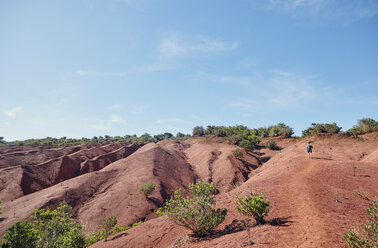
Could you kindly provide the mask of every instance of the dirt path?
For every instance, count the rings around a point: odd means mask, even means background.
[[[302,169],[299,173],[294,173],[288,180],[288,185],[286,193],[283,198],[283,199],[289,203],[296,203],[292,210],[292,217],[295,218],[295,225],[293,225],[294,233],[296,233],[292,242],[293,247],[315,247],[326,240],[327,234],[322,227],[324,226],[324,221],[320,216],[320,211],[313,197],[317,187],[313,180],[314,175],[321,165],[313,159],[308,159],[306,163],[303,164]]]

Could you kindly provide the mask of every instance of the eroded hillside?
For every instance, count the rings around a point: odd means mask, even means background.
[[[1,172],[9,173],[2,178],[3,185],[0,192],[4,207],[1,217],[1,234],[16,221],[28,218],[35,209],[55,206],[64,200],[74,208],[74,213],[80,223],[85,225],[88,232],[93,231],[109,216],[117,216],[119,225],[128,225],[141,220],[146,221],[139,226],[114,236],[109,241],[96,243],[93,247],[170,247],[190,232],[182,227],[176,225],[165,216],[157,218],[156,211],[178,187],[187,193],[187,185],[199,179],[214,183],[219,193],[217,197],[217,207],[228,208],[227,220],[217,229],[217,235],[206,240],[183,239],[186,247],[239,247],[241,243],[247,239],[246,233],[240,228],[239,223],[244,217],[236,211],[235,197],[258,191],[264,191],[267,198],[273,205],[267,224],[256,227],[251,231],[255,247],[345,247],[341,237],[352,226],[364,220],[369,202],[356,195],[356,190],[373,198],[378,194],[378,133],[371,133],[357,138],[343,135],[319,135],[300,140],[291,138],[286,139],[274,138],[279,148],[274,151],[261,147],[249,153],[237,158],[232,152],[237,146],[227,144],[222,138],[210,137],[196,137],[180,142],[169,140],[148,144],[142,147],[136,147],[112,143],[101,145],[88,145],[84,147],[57,148],[59,156],[55,157],[49,151],[43,154],[42,149],[2,148]],[[23,193],[22,188],[22,178],[25,170],[50,183],[44,187],[34,187],[34,192]],[[147,182],[154,182],[157,189],[147,198],[137,190]],[[308,159],[305,149],[306,143],[311,138],[314,148],[314,159]],[[60,169],[68,158],[80,162],[67,171]],[[355,177],[352,170],[353,166],[357,167]],[[44,161],[38,161],[37,156],[42,157]],[[89,152],[96,150],[96,154]]]

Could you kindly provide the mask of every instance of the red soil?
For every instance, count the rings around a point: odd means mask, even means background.
[[[237,223],[245,217],[236,211],[236,197],[263,190],[267,200],[271,201],[273,206],[267,220],[267,224],[251,228],[252,239],[255,243],[252,247],[346,247],[342,239],[343,234],[353,226],[366,220],[366,208],[371,204],[352,192],[357,191],[373,199],[378,194],[378,134],[374,133],[356,138],[339,135],[322,135],[310,138],[314,148],[313,159],[308,158],[305,149],[307,140],[274,138],[281,150],[272,151],[265,148],[261,148],[236,160],[231,151],[237,147],[223,143],[223,139],[212,137],[193,138],[181,143],[167,140],[156,144],[148,144],[125,158],[118,158],[104,168],[99,159],[104,155],[96,155],[81,163],[81,169],[89,173],[71,178],[36,192],[10,200],[10,196],[3,202],[4,208],[0,220],[0,234],[4,233],[7,227],[16,221],[28,218],[34,210],[46,206],[55,207],[62,199],[75,208],[74,212],[80,223],[85,224],[88,231],[93,231],[109,215],[117,216],[119,225],[128,225],[139,220],[146,220],[142,225],[113,236],[106,242],[100,241],[92,247],[239,247],[247,238],[246,232],[240,229]],[[217,233],[209,239],[199,240],[186,236],[190,231],[175,224],[165,216],[156,218],[156,209],[180,186],[186,194],[188,185],[198,178],[207,181],[213,181],[220,193],[217,197],[217,207],[229,209],[225,222],[217,229]],[[20,166],[8,166],[0,171],[6,171],[12,179],[7,181],[11,185],[0,189],[0,197],[12,194],[11,189],[19,184],[24,168]],[[154,182],[157,187],[153,194],[147,199],[137,190],[147,182]],[[71,170],[61,170],[60,178],[70,177]],[[69,152],[60,151],[61,156],[68,156]],[[353,165],[357,167],[355,177],[352,169]],[[8,154],[16,150],[6,149]],[[116,153],[114,148],[110,153]]]
[[[235,198],[253,191],[264,191],[267,199],[273,203],[272,210],[267,218],[268,224],[258,226],[251,229],[252,240],[256,243],[252,247],[347,247],[342,240],[342,235],[354,225],[366,221],[366,208],[371,204],[352,192],[358,190],[373,199],[378,194],[378,161],[366,162],[360,161],[361,154],[375,154],[378,148],[377,134],[366,139],[337,136],[326,137],[320,136],[312,138],[314,149],[313,159],[308,158],[305,150],[306,140],[298,142],[278,152],[252,176],[249,180],[234,190],[217,195],[217,207],[222,208],[226,207],[229,211],[224,224],[218,228],[218,234],[211,238],[203,240],[191,239],[185,242],[185,237],[190,231],[176,225],[165,216],[147,222],[126,232],[113,236],[110,241],[96,243],[91,247],[239,247],[247,238],[247,234],[235,224],[245,217],[237,212]],[[352,166],[356,166],[356,176],[353,175]],[[178,246],[180,238],[184,246]]]

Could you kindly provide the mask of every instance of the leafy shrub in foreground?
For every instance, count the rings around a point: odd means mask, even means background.
[[[237,205],[237,210],[241,213],[248,216],[252,216],[256,221],[257,224],[261,224],[265,222],[263,217],[267,216],[270,210],[270,202],[266,202],[262,199],[264,199],[264,194],[260,192],[260,195],[252,194],[254,195],[242,198],[238,197],[237,199],[238,207]]]
[[[276,150],[278,148],[275,141],[274,140],[270,140],[265,143],[265,147],[271,150]]]
[[[202,237],[208,235],[213,232],[214,228],[223,222],[227,213],[227,209],[214,209],[215,203],[215,196],[216,190],[213,183],[207,183],[199,181],[195,184],[189,185],[189,189],[192,195],[192,198],[182,196],[181,189],[176,190],[170,200],[166,202],[165,206],[159,209],[157,213],[160,215],[168,214],[169,217],[174,220],[176,224],[186,227],[193,231],[194,234]]]
[[[302,131],[302,137],[304,137],[320,133],[339,133],[342,128],[340,127],[335,123],[330,124],[328,123],[321,124],[317,123],[311,123],[312,126],[307,129]]]
[[[151,195],[153,191],[154,191],[156,187],[155,183],[151,182],[149,182],[147,183],[139,189],[140,192],[144,194],[146,198],[150,195]]]
[[[363,225],[361,234],[358,232],[356,228],[352,228],[352,230],[344,234],[343,240],[347,241],[347,242],[351,248],[374,248],[378,247],[378,200],[374,200],[371,206],[367,210],[370,217],[368,223]]]
[[[85,238],[82,226],[74,222],[74,220],[70,217],[71,207],[67,205],[61,204],[57,209],[52,211],[48,210],[36,210],[32,218],[33,222],[30,223],[26,221],[19,222],[8,228],[8,232],[3,237],[1,245],[2,248],[9,247],[38,247],[61,248],[68,248],[83,247],[85,244]]]
[[[21,222],[17,221],[15,224],[9,227],[7,232],[3,237],[2,243],[1,243],[0,247],[3,248],[33,248],[38,246],[36,246],[37,236],[37,232],[34,228],[33,224],[26,221]]]

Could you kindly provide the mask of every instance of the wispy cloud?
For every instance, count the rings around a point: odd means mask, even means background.
[[[16,117],[17,115],[18,114],[22,112],[22,106],[17,106],[19,107],[15,107],[7,111],[4,111],[4,115],[8,116],[9,117]]]
[[[181,36],[177,34],[171,34],[166,37],[162,40],[158,49],[159,59],[164,61],[169,59],[186,56],[190,54],[197,53],[217,53],[229,51],[236,49],[238,46],[238,42],[234,41],[232,42],[228,42],[207,37],[203,36],[191,36],[187,37]]]

